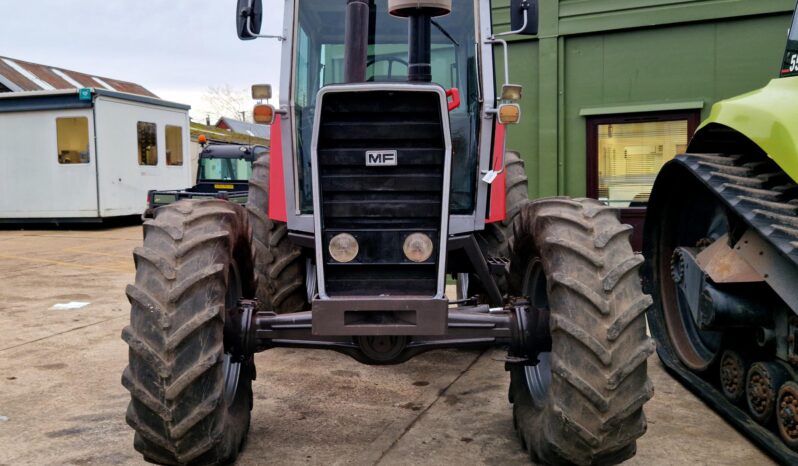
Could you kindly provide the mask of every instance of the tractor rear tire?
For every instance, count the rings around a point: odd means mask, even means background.
[[[250,180],[247,207],[252,227],[252,246],[254,254],[255,273],[257,286],[256,296],[261,310],[281,314],[307,310],[306,269],[305,258],[300,247],[290,241],[286,223],[272,220],[268,217],[270,154],[263,154],[253,163],[253,172]]]
[[[132,394],[125,419],[135,431],[134,446],[147,461],[170,465],[216,465],[234,461],[247,436],[252,406],[252,380],[255,374],[252,357],[233,357],[225,344],[224,327],[229,312],[236,310],[240,297],[253,297],[254,291],[247,215],[244,209],[227,201],[213,200],[185,200],[157,209],[153,218],[144,223],[144,245],[134,250],[136,273],[135,283],[127,287],[127,296],[132,306],[130,325],[123,330],[122,337],[129,346],[129,364],[122,374],[122,384]]]
[[[503,221],[486,224],[484,230],[476,233],[476,238],[484,255],[488,257],[495,257],[510,258],[510,250],[514,235],[513,224],[523,206],[529,202],[528,191],[528,179],[526,175],[524,162],[519,153],[512,151],[507,151],[505,168],[506,176],[505,190],[506,194],[506,217]],[[485,294],[476,274],[471,276],[469,278],[470,287],[469,294]],[[506,276],[497,277],[497,285],[503,294],[508,292],[508,282]],[[464,295],[461,299],[468,297]]]
[[[644,259],[633,253],[629,241],[631,226],[620,224],[614,210],[593,199],[552,198],[532,202],[522,209],[515,224],[515,239],[511,263],[510,286],[515,295],[529,297],[536,308],[548,309],[552,344],[551,351],[540,354],[537,366],[516,366],[511,369],[510,399],[513,403],[514,422],[521,441],[528,450],[532,461],[548,464],[615,464],[634,456],[637,440],[647,430],[642,405],[653,396],[653,387],[647,375],[647,359],[654,351],[654,343],[646,334],[645,312],[652,303],[651,298],[643,293],[637,271]]]

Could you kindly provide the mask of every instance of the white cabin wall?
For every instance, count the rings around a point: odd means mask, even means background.
[[[193,185],[191,169],[190,134],[188,115],[186,110],[174,109],[98,96],[95,101],[99,180],[100,213],[102,217],[142,214],[146,207],[146,196],[148,190],[184,189]],[[157,139],[158,161],[156,166],[143,166],[138,164],[138,154],[137,125],[138,121],[155,123],[157,127]],[[181,126],[183,142],[183,166],[167,166],[166,159],[165,125]]]
[[[17,219],[46,218],[86,218],[97,217],[96,164],[96,153],[94,141],[94,127],[91,109],[79,110],[53,110],[29,112],[0,113],[0,203],[0,218]],[[59,164],[58,159],[56,120],[60,117],[87,117],[89,126],[89,163]]]

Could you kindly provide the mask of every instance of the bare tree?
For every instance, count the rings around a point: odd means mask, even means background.
[[[228,84],[220,86],[210,86],[208,90],[203,98],[209,110],[216,114],[217,117],[228,117],[236,119],[241,119],[243,114],[245,118],[250,112],[248,108],[249,100],[246,90],[239,90],[231,88]]]

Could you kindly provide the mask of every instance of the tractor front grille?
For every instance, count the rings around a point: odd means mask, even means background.
[[[434,295],[437,288],[441,218],[449,212],[443,206],[446,150],[442,119],[440,94],[428,89],[423,91],[385,90],[334,90],[324,93],[321,101],[316,156],[321,227],[321,243],[323,250],[325,287],[328,296],[375,295]],[[358,240],[360,251],[355,261],[344,264],[335,262],[329,255],[328,245],[331,238],[342,231],[351,234]],[[405,258],[402,247],[405,237],[414,232],[426,233],[432,239],[435,249],[429,260],[423,263],[415,263]],[[371,166],[366,163],[371,153]]]

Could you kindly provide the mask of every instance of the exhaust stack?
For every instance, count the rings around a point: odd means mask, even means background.
[[[431,82],[431,21],[433,17],[442,16],[451,13],[451,0],[388,0],[389,13],[394,16],[409,18],[408,35],[409,54],[408,59],[408,81],[413,82]]]
[[[347,0],[345,35],[344,74],[345,83],[355,83],[364,82],[366,78],[368,43],[370,24],[370,13],[373,8],[373,0]]]

